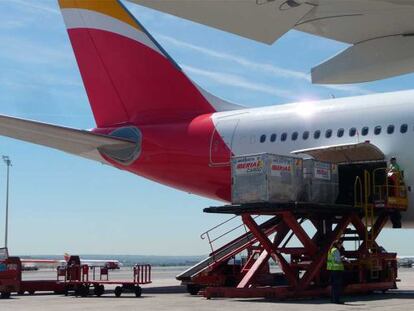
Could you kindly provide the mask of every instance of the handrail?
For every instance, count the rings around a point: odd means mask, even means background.
[[[220,227],[234,219],[240,215],[235,215],[229,219],[219,224],[204,232],[199,237],[203,240],[207,237],[212,253],[214,252],[213,243],[221,238],[234,231],[244,226],[246,232],[247,234],[247,230],[244,223],[241,224],[225,232],[218,236],[213,239],[211,239],[210,234],[212,231]],[[256,215],[258,216],[253,217],[253,219],[257,219],[260,215]]]
[[[387,200],[390,196],[393,197],[407,198],[407,193],[406,186],[403,179],[403,174],[399,173],[398,179],[400,182],[396,185],[390,185],[389,180],[387,174],[384,175],[385,179],[385,180],[384,184],[378,185],[376,183],[376,178],[375,178],[378,171],[384,171],[386,174],[388,170],[388,168],[384,167],[382,168],[378,168],[373,171],[374,194],[379,194],[379,199],[382,200]],[[386,197],[384,199],[382,196],[382,189],[385,189],[385,193]],[[390,193],[390,189],[392,189],[393,190],[391,196]]]
[[[202,233],[200,236],[201,239],[205,239],[204,236],[210,232],[223,225],[226,223],[230,222],[232,220],[237,217],[239,216],[237,215],[234,216],[227,220],[217,225]]]

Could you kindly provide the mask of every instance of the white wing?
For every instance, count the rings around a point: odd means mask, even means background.
[[[259,41],[267,43],[272,43],[289,30],[293,29],[351,44],[351,47],[328,61],[312,69],[313,83],[351,83],[375,80],[407,73],[414,71],[414,54],[410,52],[414,49],[414,0],[408,0],[244,0],[240,1],[220,0],[211,1],[199,0],[128,0],[136,3]]]

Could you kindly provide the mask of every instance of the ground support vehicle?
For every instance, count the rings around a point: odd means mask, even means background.
[[[92,267],[80,264],[80,260],[78,256],[71,256],[66,266],[57,267],[57,281],[64,286],[65,296],[72,292],[76,296],[87,297],[90,293],[93,287],[93,294],[99,297],[105,293],[105,286],[110,285],[116,285],[114,292],[115,296],[119,297],[124,293],[130,292],[134,293],[136,297],[140,297],[142,293],[142,289],[140,285],[148,284],[151,283],[151,265],[135,265],[133,268],[133,275],[132,280],[109,280],[109,272],[107,267]]]
[[[9,257],[6,249],[1,249],[0,253],[7,254],[0,259],[0,288],[1,298],[9,298],[12,293],[25,294],[23,293],[33,294],[36,292],[45,292],[64,293],[64,286],[60,283],[55,280],[22,280],[22,266],[21,261],[19,257]]]
[[[203,212],[210,213],[230,214],[241,220],[246,232],[215,250],[211,244],[228,233],[220,234],[217,238],[211,237],[211,232],[218,229],[223,223],[204,233],[202,237],[207,237],[212,250],[211,254],[205,259],[177,276],[187,287],[189,294],[202,293],[206,298],[223,297],[232,297],[243,298],[260,297],[282,299],[324,296],[330,293],[329,273],[326,269],[327,254],[335,240],[343,240],[345,248],[341,252],[347,259],[345,270],[344,291],[348,294],[368,293],[374,291],[384,291],[397,288],[398,275],[396,253],[388,252],[376,241],[386,224],[396,227],[401,227],[400,216],[408,207],[405,184],[391,185],[386,179],[386,170],[377,167],[373,163],[362,166],[344,168],[348,173],[345,184],[340,185],[340,189],[346,189],[345,194],[350,193],[349,188],[354,188],[350,197],[354,202],[342,203],[288,202],[263,202],[234,204],[206,208]],[[278,271],[274,270],[273,261],[278,267]],[[260,217],[266,220],[259,222]]]

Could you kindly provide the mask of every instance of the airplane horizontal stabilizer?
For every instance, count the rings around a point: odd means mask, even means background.
[[[39,122],[0,115],[0,135],[25,141],[53,148],[72,154],[104,163],[108,163],[102,155],[103,154],[118,150],[122,151],[128,148],[135,148],[136,143],[132,141],[116,137],[94,133],[90,131],[76,129]]]

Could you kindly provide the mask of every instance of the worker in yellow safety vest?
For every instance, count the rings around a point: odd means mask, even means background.
[[[340,297],[342,292],[343,282],[344,265],[341,254],[341,250],[343,249],[341,241],[338,240],[333,243],[333,245],[328,253],[327,260],[327,270],[330,271],[331,291],[331,303],[341,304],[344,303],[340,301]]]
[[[388,181],[389,187],[390,185],[389,194],[391,196],[399,196],[399,189],[401,185],[402,179],[402,172],[398,163],[397,162],[396,157],[391,157],[390,162],[387,173]]]

